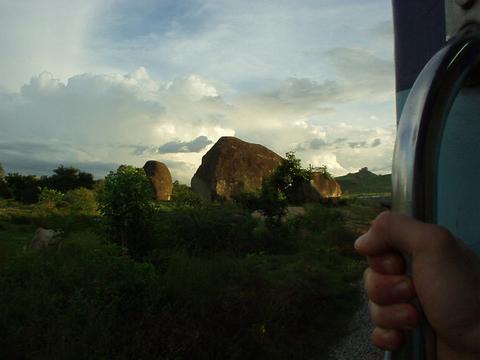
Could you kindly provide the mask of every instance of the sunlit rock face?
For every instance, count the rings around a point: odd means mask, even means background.
[[[311,182],[312,187],[317,191],[322,198],[336,198],[341,197],[342,193],[341,187],[336,180],[323,174],[322,172],[314,172]]]
[[[202,158],[202,162],[191,181],[192,190],[196,192],[206,199],[230,199],[236,194],[246,191],[252,191],[261,188],[263,179],[274,171],[283,160],[281,156],[261,145],[246,142],[234,137],[222,137],[217,142]]]
[[[341,197],[342,193],[340,185],[331,177],[326,175],[322,172],[313,172],[313,177],[311,181],[301,184],[290,196],[290,202],[297,204],[316,202],[321,202],[328,199]]]
[[[173,188],[172,177],[170,172],[167,166],[163,163],[158,161],[151,160],[146,162],[143,168],[148,178],[149,178],[155,193],[156,200],[167,201],[171,199],[171,197]]]

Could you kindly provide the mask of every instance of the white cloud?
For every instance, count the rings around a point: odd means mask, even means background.
[[[174,96],[179,96],[186,97],[191,100],[200,100],[206,97],[217,97],[218,95],[217,91],[214,86],[210,85],[197,75],[191,75],[185,78],[179,78],[172,82],[167,85],[167,91]]]
[[[20,93],[0,95],[0,117],[5,120],[0,123],[0,140],[18,149],[22,144],[28,148],[26,139],[36,144],[51,144],[47,147],[41,146],[26,157],[16,157],[17,161],[45,161],[116,164],[127,163],[140,166],[147,160],[153,158],[173,164],[173,176],[188,184],[203,155],[221,136],[237,136],[245,140],[263,144],[281,155],[288,151],[299,149],[299,155],[306,164],[321,165],[325,164],[337,175],[360,167],[383,168],[389,164],[393,143],[393,130],[347,124],[343,122],[329,121],[319,124],[317,120],[335,112],[335,108],[324,105],[336,106],[344,101],[341,87],[333,82],[318,83],[310,79],[287,79],[277,88],[261,93],[240,94],[226,104],[213,84],[195,74],[167,82],[154,80],[143,67],[128,74],[84,74],[73,76],[64,83],[45,71],[22,87]],[[3,157],[7,150],[0,147],[0,153]]]
[[[379,168],[390,162],[393,130],[384,126],[393,122],[393,65],[390,44],[383,41],[373,43],[370,38],[388,36],[388,22],[378,23],[389,16],[391,8],[378,0],[353,1],[309,0],[298,3],[288,2],[196,0],[175,1],[55,0],[33,0],[28,3],[0,1],[0,47],[3,55],[0,59],[0,145],[0,162],[8,155],[11,163],[19,169],[37,169],[55,162],[87,164],[100,175],[108,167],[122,162],[140,166],[152,157],[171,164],[173,176],[187,183],[211,144],[200,140],[200,152],[196,138],[215,142],[220,136],[234,135],[248,141],[264,144],[280,154],[298,148],[304,163],[325,163],[336,173],[364,166]],[[177,152],[159,153],[158,149],[165,144]],[[351,148],[348,143],[365,145]],[[23,147],[36,151],[18,151]]]
[[[334,48],[325,53],[333,66],[336,68],[338,76],[342,78],[345,87],[342,95],[345,101],[368,97],[372,100],[384,100],[393,99],[394,93],[394,65],[393,60],[380,58],[371,50],[364,48]]]
[[[98,12],[107,3],[99,0],[73,0],[69,1],[59,0],[31,0],[29,1],[0,1],[0,46],[2,53],[0,60],[0,69],[2,69],[2,78],[0,82],[0,87],[12,91],[19,88],[32,75],[51,69],[62,79],[91,69],[91,60],[86,55],[85,48],[89,42],[89,38],[91,34],[93,14]]]

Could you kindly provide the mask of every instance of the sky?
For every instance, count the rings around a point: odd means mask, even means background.
[[[61,164],[90,172],[99,179],[122,164],[141,166],[148,160],[162,161],[169,167],[173,178],[188,185],[203,156],[221,136],[235,136],[243,140],[261,144],[283,156],[287,151],[294,151],[304,165],[326,166],[336,176],[366,167],[377,173],[390,173],[395,133],[393,41],[392,18],[390,0],[304,0],[297,2],[281,0],[26,0],[19,1],[0,0],[0,162],[7,172],[46,175]]]

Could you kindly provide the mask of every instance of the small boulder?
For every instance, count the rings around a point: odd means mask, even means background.
[[[40,227],[36,229],[34,236],[30,242],[24,248],[36,251],[40,251],[47,248],[51,246],[56,246],[59,248],[63,239],[61,231],[56,231],[49,229],[45,229]]]
[[[146,162],[143,168],[147,177],[148,177],[151,183],[154,190],[156,199],[158,200],[167,201],[171,199],[173,189],[173,185],[172,178],[168,167],[163,163],[155,160],[151,160]]]
[[[311,202],[321,202],[330,199],[336,199],[340,198],[342,194],[340,186],[333,178],[321,172],[313,172],[313,177],[310,183],[306,182],[300,185],[291,196],[290,201],[293,203],[299,204]]]
[[[283,161],[282,157],[264,146],[243,141],[235,137],[221,137],[215,144],[202,158],[202,162],[191,181],[191,186],[192,190],[207,199],[224,199],[228,200],[237,194],[246,191],[253,191],[261,188],[263,179],[274,171]]]

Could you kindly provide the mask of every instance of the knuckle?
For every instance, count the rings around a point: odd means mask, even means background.
[[[383,231],[384,229],[388,229],[390,222],[391,224],[392,213],[389,211],[385,211],[381,213],[380,213],[373,222],[372,225],[372,230],[377,231]]]

